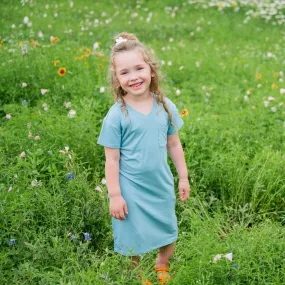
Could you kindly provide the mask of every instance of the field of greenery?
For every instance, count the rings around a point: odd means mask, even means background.
[[[117,33],[125,31],[133,33],[152,50],[161,67],[163,91],[177,106],[184,121],[180,134],[191,182],[191,198],[183,203],[177,199],[176,211],[179,225],[179,235],[176,250],[171,261],[172,284],[180,285],[201,284],[218,285],[241,284],[285,284],[285,154],[284,150],[285,132],[285,31],[285,1],[214,1],[173,1],[124,0],[120,1],[4,0],[0,2],[1,20],[0,43],[1,70],[0,83],[0,284],[43,285],[99,285],[140,284],[136,277],[137,271],[129,271],[130,262],[127,258],[114,253],[104,168],[105,159],[103,147],[96,144],[103,118],[114,101],[107,79],[110,48]],[[153,268],[156,256],[156,251],[141,256],[141,267],[146,278],[157,284]],[[177,187],[177,174],[174,166],[169,160]]]

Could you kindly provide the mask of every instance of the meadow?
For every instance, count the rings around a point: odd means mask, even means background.
[[[136,278],[137,270],[129,271],[130,260],[114,253],[104,168],[105,160],[103,148],[96,144],[103,118],[114,102],[108,82],[109,55],[114,36],[123,31],[134,33],[153,52],[161,67],[163,91],[177,106],[185,124],[179,132],[183,146],[191,183],[191,197],[184,204],[177,199],[176,210],[179,228],[179,236],[171,264],[172,281],[167,284],[185,285],[196,284],[247,284],[270,285],[285,284],[285,154],[284,150],[285,132],[285,65],[284,1],[190,1],[149,1],[145,0],[103,1],[67,1],[5,0],[0,2],[1,20],[0,45],[1,68],[0,85],[0,284],[43,285],[99,285],[140,284]],[[144,276],[157,285],[153,269],[156,251],[142,255],[141,266]],[[177,185],[178,179],[175,167],[168,159]]]

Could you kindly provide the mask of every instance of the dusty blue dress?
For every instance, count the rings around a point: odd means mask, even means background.
[[[182,127],[183,122],[174,103],[167,98],[166,99],[167,104],[173,116],[173,122],[176,128],[170,125],[167,112],[154,100],[153,107],[149,114],[145,115],[135,110],[127,104],[128,116],[124,113],[121,107],[121,103],[117,102],[112,106],[104,119],[100,135],[97,143],[110,148],[120,148],[120,160],[119,181],[121,193],[127,204],[128,212],[125,220],[121,221],[112,217],[112,222],[114,241],[114,251],[124,255],[134,256],[139,255],[169,244],[176,241],[178,232],[176,215],[175,214],[175,198],[173,176],[167,161],[167,136],[175,133]]]

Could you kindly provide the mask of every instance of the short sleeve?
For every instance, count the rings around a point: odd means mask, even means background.
[[[105,118],[104,117],[103,122],[100,134],[98,139],[97,144],[112,148],[120,148],[121,146],[121,130],[120,117],[118,113],[117,114],[115,108],[111,108]]]
[[[172,114],[172,124],[176,125],[175,126],[175,127],[169,123],[169,125],[167,135],[171,135],[176,133],[182,127],[184,123],[180,115],[176,106],[170,99],[166,98],[166,101],[170,111]]]

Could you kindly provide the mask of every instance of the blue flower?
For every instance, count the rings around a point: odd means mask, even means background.
[[[90,233],[84,233],[84,236],[85,240],[90,240],[91,242],[92,238],[90,237]]]
[[[237,264],[233,264],[234,269],[235,268],[238,268],[238,265]]]
[[[16,243],[15,239],[11,239],[8,243],[8,245],[12,245],[12,244],[16,245]]]
[[[22,102],[23,105],[28,104],[28,102],[25,98]]]
[[[67,181],[68,180],[74,179],[74,175],[71,173],[69,173],[66,177]]]
[[[71,238],[73,241],[76,241],[76,239],[75,235],[72,235]]]

